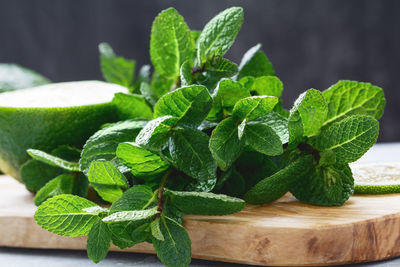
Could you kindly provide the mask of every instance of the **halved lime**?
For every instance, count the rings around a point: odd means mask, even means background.
[[[350,166],[352,170],[355,183],[355,194],[381,194],[396,193],[400,193],[400,162],[395,163],[355,163]]]
[[[55,83],[0,94],[0,169],[20,181],[20,166],[30,158],[26,152],[29,147],[49,152],[60,145],[68,145],[80,147],[102,124],[118,120],[116,109],[111,102],[115,93],[120,92],[127,92],[126,88],[118,85],[96,81],[83,81],[79,82]]]

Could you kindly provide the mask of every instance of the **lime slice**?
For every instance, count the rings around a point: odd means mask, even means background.
[[[400,162],[395,163],[356,163],[351,165],[352,170],[355,183],[355,194],[381,194],[396,193],[400,193]]]
[[[0,94],[0,169],[20,181],[20,166],[29,159],[26,149],[33,148],[49,152],[61,145],[68,145],[76,147],[81,147],[87,139],[104,123],[117,121],[118,117],[115,106],[111,102],[115,93],[120,92],[127,92],[126,88],[118,85],[96,81],[83,81],[79,82],[56,83],[44,85],[28,89],[23,89]]]

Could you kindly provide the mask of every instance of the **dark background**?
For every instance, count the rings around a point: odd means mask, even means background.
[[[257,0],[235,1],[213,0],[192,1],[186,0],[173,1],[161,0],[84,0],[80,1],[64,0],[0,0],[0,62],[14,62],[36,70],[54,81],[63,81],[93,79],[101,79],[98,63],[97,44],[103,41],[109,42],[119,55],[135,59],[139,66],[150,62],[148,52],[151,23],[159,11],[171,6],[175,7],[185,18],[190,28],[201,30],[206,22],[221,10],[233,5],[243,6],[245,11],[245,21],[237,41],[226,56],[239,63],[244,51],[261,41],[264,50],[274,65],[277,75],[286,84],[283,99],[285,107],[290,107],[298,94],[309,88],[325,89],[340,79],[348,79],[371,82],[384,88],[387,99],[387,105],[385,114],[381,121],[381,132],[380,141],[400,141],[400,103],[399,78],[400,46],[400,1],[392,0],[371,1],[367,0],[329,0],[325,1],[313,0],[273,0],[267,1]]]

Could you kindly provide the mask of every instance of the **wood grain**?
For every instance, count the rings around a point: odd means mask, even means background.
[[[374,196],[353,196],[343,207],[318,207],[300,203],[289,195],[272,204],[260,206],[248,206],[240,213],[228,216],[184,216],[184,226],[188,231],[192,240],[192,252],[194,258],[259,265],[295,266],[330,265],[380,260],[400,256],[400,194]],[[73,238],[57,236],[38,227],[32,217],[36,208],[32,202],[33,196],[25,190],[24,186],[7,176],[0,176],[0,246],[63,249],[86,249],[86,238]],[[151,244],[140,244],[124,251],[135,252],[154,253]],[[119,251],[115,246],[112,250]]]

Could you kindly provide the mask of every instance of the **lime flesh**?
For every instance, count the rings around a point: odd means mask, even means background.
[[[400,162],[395,163],[360,163],[352,164],[351,167],[353,175],[355,182],[355,194],[381,194],[396,193],[400,193]]]
[[[115,92],[127,92],[126,88],[113,84],[96,81],[83,81],[81,82],[55,83],[28,89],[24,89],[0,94],[0,169],[20,181],[20,166],[30,158],[26,152],[29,147],[49,152],[61,145],[68,145],[80,148],[84,143],[103,123],[118,121],[116,109],[111,102]]]

